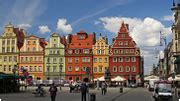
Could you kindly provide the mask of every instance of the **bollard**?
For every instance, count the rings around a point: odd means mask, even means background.
[[[123,93],[123,87],[120,87],[120,93]]]
[[[90,93],[90,101],[96,101],[96,94],[94,93]]]

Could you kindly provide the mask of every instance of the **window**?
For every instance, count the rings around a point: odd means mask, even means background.
[[[97,61],[97,58],[94,58],[94,63],[98,62]]]
[[[39,57],[39,61],[42,61],[42,57]]]
[[[37,48],[33,47],[33,51],[36,51],[36,49]]]
[[[30,41],[28,41],[28,45],[30,45]]]
[[[113,66],[113,72],[117,72],[117,67],[115,66]]]
[[[128,66],[126,66],[126,72],[129,72],[130,71],[130,67]]]
[[[97,72],[97,67],[94,67],[94,72]]]
[[[114,51],[114,54],[118,54],[118,50],[116,48]]]
[[[72,63],[72,58],[68,58],[68,63]]]
[[[125,53],[128,53],[130,51],[127,49],[126,48]]]
[[[82,62],[90,62],[90,58],[89,57],[85,58],[86,57],[82,58]]]
[[[76,73],[78,70],[79,72],[79,67],[77,65],[75,68]]]
[[[26,61],[28,61],[28,57],[26,57]]]
[[[99,62],[102,63],[102,58],[99,58]]]
[[[50,61],[50,58],[47,58],[47,63],[51,62]]]
[[[34,69],[35,73],[37,70],[37,68],[35,66]]]
[[[47,72],[50,72],[50,68],[51,67],[47,66]]]
[[[60,53],[58,49],[57,52],[58,55]]]
[[[7,60],[7,57],[5,55],[4,57],[4,62],[8,61]]]
[[[6,65],[4,65],[4,71],[6,71]]]
[[[68,53],[71,54],[72,54],[72,50],[68,50]]]
[[[107,63],[108,62],[108,58],[104,58],[104,62]]]
[[[15,40],[12,40],[12,44],[14,45],[15,44]]]
[[[50,49],[49,54],[52,54],[52,50],[51,51]]]
[[[129,62],[130,61],[129,57],[126,57],[126,62]]]
[[[123,42],[121,41],[119,41],[119,45],[123,45]]]
[[[11,71],[11,66],[9,66],[9,71]]]
[[[11,44],[10,43],[10,40],[7,40],[7,45]]]
[[[83,66],[82,71],[86,71],[86,67],[84,67]]]
[[[122,38],[125,38],[125,34],[122,34]]]
[[[14,56],[14,62],[17,62],[17,56]]]
[[[79,35],[79,39],[84,39],[85,38],[84,35]]]
[[[30,51],[30,48],[27,48],[27,51]]]
[[[56,39],[53,40],[56,41]]]
[[[33,57],[30,57],[30,62],[34,61],[33,60]]]
[[[5,40],[3,40],[2,43],[2,45],[5,45]]]
[[[132,62],[136,62],[136,58],[134,57],[132,57]]]
[[[97,54],[101,54],[101,50],[97,50]]]
[[[89,49],[84,49],[84,53],[87,54],[89,53]]]
[[[120,53],[121,54],[123,54],[123,50],[121,48]]]
[[[75,62],[78,63],[79,62],[79,58],[75,58]]]
[[[56,66],[53,66],[53,72],[56,72]]]
[[[102,67],[99,67],[99,72],[102,72]]]
[[[120,72],[123,72],[123,66],[120,66],[119,69]]]
[[[11,49],[12,52],[15,52],[15,48],[13,46]]]
[[[54,59],[53,57],[53,63],[56,63],[57,62],[55,57]]]
[[[132,72],[136,72],[136,67],[134,66],[132,66]]]
[[[128,45],[128,41],[125,41],[125,45]]]
[[[117,62],[117,58],[113,58],[113,62]]]
[[[64,62],[63,61],[63,58],[60,58],[60,63]]]
[[[119,62],[123,62],[123,58],[121,57],[119,57]]]
[[[130,49],[130,53],[134,53],[134,50],[132,49]]]
[[[9,60],[10,63],[12,61],[12,57],[10,55]]]
[[[2,47],[2,53],[5,53],[5,47]]]
[[[76,54],[79,54],[79,50],[77,48],[75,51]]]
[[[33,45],[37,44],[36,43],[36,41],[33,41]]]
[[[55,47],[57,47],[57,44],[52,45]]]
[[[7,52],[10,52],[10,47],[7,47]]]

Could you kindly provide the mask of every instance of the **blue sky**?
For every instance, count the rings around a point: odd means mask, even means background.
[[[30,34],[32,33],[40,37],[48,38],[51,32],[57,32],[64,35],[69,33],[73,33],[77,32],[82,29],[83,29],[89,33],[96,32],[98,36],[101,31],[104,35],[109,36],[109,42],[111,43],[112,39],[111,38],[117,36],[115,34],[120,26],[122,19],[129,23],[131,27],[130,31],[132,36],[137,42],[138,46],[142,48],[142,54],[145,55],[145,72],[148,73],[153,63],[157,63],[156,61],[148,60],[156,55],[156,50],[162,50],[163,48],[158,46],[158,38],[154,38],[158,36],[157,32],[158,33],[161,29],[165,35],[168,39],[168,41],[171,40],[172,35],[169,30],[173,22],[172,19],[172,13],[171,9],[172,5],[172,0],[0,0],[0,32],[3,33],[4,26],[9,22],[12,22],[15,27],[19,26],[26,29],[27,33]],[[149,40],[142,45],[142,38],[149,38]],[[140,30],[148,27],[148,29],[141,32]],[[157,26],[157,28],[151,27],[153,26]]]

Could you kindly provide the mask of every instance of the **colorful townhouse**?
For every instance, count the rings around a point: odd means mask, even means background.
[[[65,53],[66,65],[66,71],[65,69],[66,76],[66,80],[71,80],[75,81],[84,80],[82,79],[87,78],[92,79],[93,59],[93,54],[92,45],[95,44],[96,39],[95,38],[95,33],[91,34],[87,34],[85,31],[81,30],[82,31],[75,33],[77,34],[71,35],[73,34],[68,35],[66,47]],[[86,72],[89,71],[89,73]]]
[[[25,37],[23,46],[22,46],[20,50],[19,61],[19,68],[21,69],[20,74],[20,75],[24,75],[22,74],[22,70],[24,70],[25,69],[33,79],[45,79],[43,78],[44,74],[44,50],[47,43],[44,38],[40,38],[36,36],[32,35]]]
[[[60,37],[59,34],[55,33],[52,33],[50,37],[48,45],[45,48],[45,71],[44,75],[46,79],[65,79],[65,45],[63,43],[63,37]]]
[[[10,23],[7,25],[6,25],[3,33],[1,37],[0,35],[0,72],[8,73],[9,74],[14,73],[18,74],[19,72],[18,73],[19,69],[18,67],[19,63],[18,65],[19,59],[19,49],[22,47],[25,35],[26,34],[23,29],[18,28],[14,28],[14,26]]]
[[[108,39],[104,37],[103,38],[100,32],[100,36],[99,38],[93,46],[93,75],[94,79],[104,76],[105,70],[109,68],[109,50]]]
[[[127,81],[127,83],[136,83],[140,75],[140,65],[141,61],[140,52],[139,48],[136,47],[136,43],[135,42],[129,34],[128,29],[128,25],[123,22],[116,37],[114,38],[112,44],[110,48],[110,54],[109,58],[110,58],[109,62],[111,75],[113,77],[117,76],[121,76],[125,78]]]

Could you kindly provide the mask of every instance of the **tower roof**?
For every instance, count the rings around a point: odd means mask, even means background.
[[[12,23],[10,22],[5,26],[8,27],[13,27]]]

